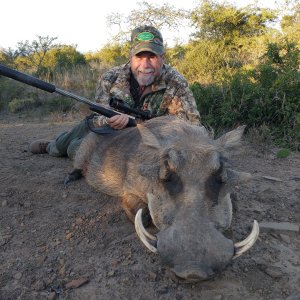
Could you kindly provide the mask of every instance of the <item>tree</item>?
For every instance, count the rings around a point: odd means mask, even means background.
[[[296,2],[294,3],[289,4],[289,10],[286,11],[282,18],[281,23],[281,27],[283,32],[288,38],[290,40],[296,43],[300,46],[300,4]]]
[[[135,28],[142,25],[151,25],[155,27],[160,30],[164,28],[175,30],[182,24],[183,20],[187,20],[188,16],[188,11],[181,9],[177,9],[173,6],[169,4],[155,5],[144,1],[138,3],[138,9],[132,10],[128,16],[124,16],[117,13],[113,13],[108,16],[107,19],[108,26],[112,29],[113,27],[117,27],[117,34],[113,36],[113,41],[123,43],[130,40],[130,32]]]
[[[49,71],[56,71],[65,70],[77,65],[82,65],[86,64],[86,60],[84,56],[84,55],[77,51],[75,46],[67,45],[60,45],[51,49],[46,53],[44,61],[42,65],[43,68],[48,70]]]
[[[17,48],[16,52],[18,57],[18,63],[20,67],[27,68],[32,68],[34,72],[37,76],[41,73],[42,69],[42,65],[45,59],[47,52],[51,49],[58,46],[57,44],[53,44],[57,37],[53,37],[45,36],[47,37],[37,36],[37,39],[30,42],[27,39],[24,43],[23,41],[17,43]]]
[[[239,9],[232,5],[224,3],[219,3],[209,0],[204,0],[201,5],[191,12],[191,19],[193,26],[195,26],[197,30],[195,37],[200,39],[223,40],[230,44],[237,41],[241,37],[245,36],[250,37],[261,35],[265,33],[268,29],[267,24],[276,20],[277,16],[276,12],[274,10],[268,9],[253,8],[249,6],[245,8]]]
[[[14,66],[14,61],[18,54],[17,55],[16,51],[9,47],[8,49],[3,49],[5,48],[0,49],[0,63],[2,63],[9,66]]]
[[[116,43],[112,44],[107,44],[94,55],[93,58],[98,60],[99,62],[103,64],[103,63],[111,65],[118,65],[124,63],[126,63],[129,59],[129,47],[130,47],[129,43],[119,44],[121,43]]]

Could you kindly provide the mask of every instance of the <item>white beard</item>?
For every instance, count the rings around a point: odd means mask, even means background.
[[[142,70],[138,70],[134,75],[135,79],[136,79],[140,86],[148,86],[152,84],[154,82],[155,78],[154,73],[153,75],[154,70],[150,68]]]
[[[154,81],[155,80],[155,76],[153,74],[141,75],[143,74],[138,74],[138,77],[137,75],[136,79],[140,86],[147,86],[151,85]]]

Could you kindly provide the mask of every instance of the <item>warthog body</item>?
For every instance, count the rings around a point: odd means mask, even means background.
[[[208,279],[231,262],[238,249],[233,242],[222,234],[222,230],[230,226],[232,215],[232,209],[230,197],[230,186],[240,178],[240,174],[226,168],[223,157],[228,150],[238,144],[243,132],[243,126],[230,132],[216,140],[210,138],[203,127],[193,126],[176,118],[168,117],[160,117],[146,122],[134,128],[128,128],[109,135],[102,136],[91,133],[86,137],[77,153],[74,163],[75,169],[81,169],[89,185],[102,192],[122,199],[122,205],[128,216],[133,222],[138,210],[142,208],[144,212],[149,212],[153,223],[158,228],[158,233],[154,236],[145,231],[144,227],[136,229],[140,237],[149,249],[159,254],[163,263],[178,278],[190,281]],[[136,218],[136,227],[140,227],[138,218]]]

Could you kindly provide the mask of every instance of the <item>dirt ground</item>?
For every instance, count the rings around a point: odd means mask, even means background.
[[[159,257],[147,250],[138,239],[133,226],[128,220],[116,199],[94,191],[82,179],[68,188],[63,187],[64,176],[73,169],[71,162],[65,158],[55,158],[48,155],[33,155],[27,151],[28,143],[37,138],[52,137],[59,133],[72,127],[72,122],[67,121],[58,123],[36,120],[31,122],[25,117],[16,117],[0,116],[0,299],[156,299],[210,299],[214,300],[267,299],[284,299],[293,300],[300,299],[300,233],[295,229],[300,222],[300,153],[293,153],[286,159],[277,159],[272,148],[263,153],[259,147],[251,145],[245,139],[242,148],[233,158],[233,164],[237,170],[251,172],[256,178],[250,182],[234,187],[234,205],[235,209],[232,227],[232,237],[235,242],[248,235],[253,219],[263,222],[276,222],[274,231],[262,230],[259,239],[252,249],[236,260],[221,274],[212,280],[195,284],[179,284],[172,281],[169,276],[168,271],[161,267]],[[281,181],[265,178],[261,176],[275,177]],[[285,230],[279,228],[284,221],[286,226]]]

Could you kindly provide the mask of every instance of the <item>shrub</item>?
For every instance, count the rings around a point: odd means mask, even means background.
[[[44,110],[46,110],[48,112],[57,112],[55,111],[63,112],[67,112],[71,110],[73,108],[74,104],[74,100],[64,97],[55,97],[51,99],[46,101],[44,104]]]
[[[40,102],[33,98],[26,98],[22,99],[14,98],[13,100],[9,102],[8,107],[8,111],[14,113],[20,112],[22,111],[29,110],[36,107],[40,106]]]
[[[277,158],[285,158],[289,156],[291,152],[289,149],[283,148],[285,149],[280,149],[277,153],[277,155],[276,153]]]

